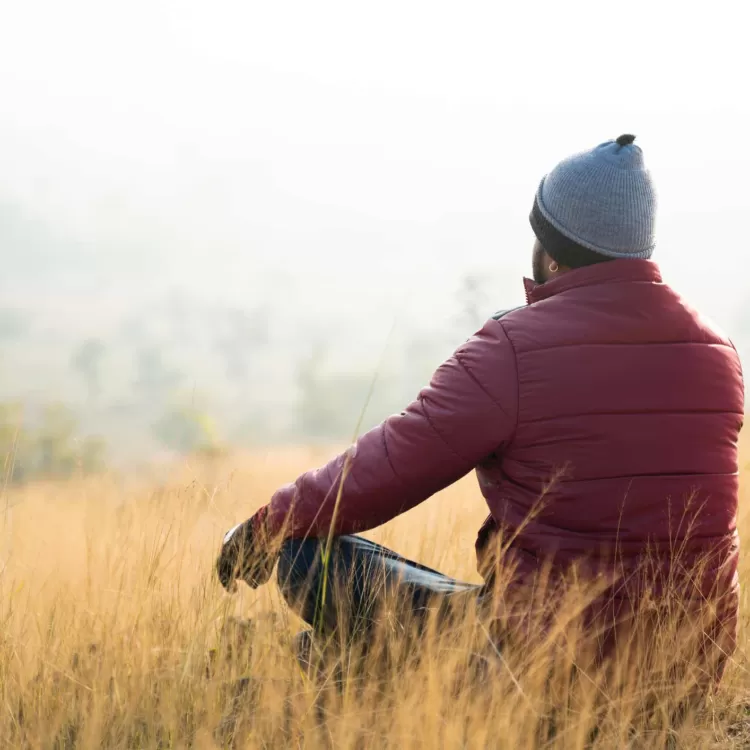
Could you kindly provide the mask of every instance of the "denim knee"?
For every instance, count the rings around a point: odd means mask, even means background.
[[[297,603],[308,594],[320,563],[322,546],[321,540],[314,538],[286,540],[282,545],[278,564],[277,575],[278,587],[289,604]]]

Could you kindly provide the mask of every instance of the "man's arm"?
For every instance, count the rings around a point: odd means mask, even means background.
[[[391,417],[358,439],[352,447],[323,467],[303,474],[293,483],[278,490],[262,514],[267,528],[288,538],[306,536],[326,536],[331,529],[338,535],[371,529],[414,507],[467,474],[491,453],[503,447],[511,438],[516,427],[518,410],[518,383],[515,353],[501,323],[491,320],[437,369],[430,383],[402,413]]]

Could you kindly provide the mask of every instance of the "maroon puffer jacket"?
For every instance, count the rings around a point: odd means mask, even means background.
[[[408,510],[475,469],[490,513],[477,542],[479,568],[485,572],[497,529],[512,542],[504,557],[516,565],[519,579],[534,573],[548,560],[559,571],[575,560],[608,565],[616,548],[618,576],[636,569],[648,544],[668,573],[670,557],[678,547],[689,561],[711,553],[710,567],[696,597],[717,588],[735,601],[737,579],[738,438],[744,414],[744,390],[739,359],[731,342],[662,282],[657,265],[647,260],[615,260],[566,273],[543,286],[526,281],[528,305],[491,320],[438,369],[430,384],[408,408],[361,437],[349,452],[277,491],[269,507],[269,519],[276,530],[287,522],[287,536],[326,535],[333,521],[337,535],[371,529]],[[350,459],[338,510],[333,513],[346,456]]]

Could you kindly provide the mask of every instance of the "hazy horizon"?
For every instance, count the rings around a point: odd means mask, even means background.
[[[713,4],[710,16],[691,7],[641,2],[604,7],[594,2],[518,4],[507,10],[494,3],[383,2],[372,8],[350,3],[135,2],[120,4],[75,0],[64,4],[34,1],[0,5],[0,310],[26,315],[33,332],[2,352],[1,397],[57,398],[71,393],[70,349],[93,336],[110,341],[113,374],[125,389],[134,355],[124,342],[174,349],[185,382],[231,401],[211,359],[214,344],[190,344],[212,331],[214,315],[264,315],[271,341],[253,382],[277,387],[279,402],[291,403],[292,370],[308,349],[325,341],[337,371],[373,372],[390,338],[402,341],[393,367],[409,368],[409,342],[424,340],[426,364],[472,332],[455,324],[462,304],[455,298],[465,276],[484,279],[477,315],[520,304],[533,240],[527,217],[538,182],[561,158],[626,132],[635,133],[659,190],[657,260],[667,280],[733,337],[746,362],[750,356],[750,285],[744,272],[750,153],[744,146],[750,115],[743,71],[750,70],[742,23],[731,22],[740,2]]]

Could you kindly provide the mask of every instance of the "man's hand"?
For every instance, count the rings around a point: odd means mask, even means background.
[[[234,591],[237,579],[245,581],[252,589],[264,584],[271,578],[277,555],[271,549],[265,529],[265,507],[251,518],[233,528],[225,535],[220,553],[216,562],[217,575],[223,587],[228,591]]]

